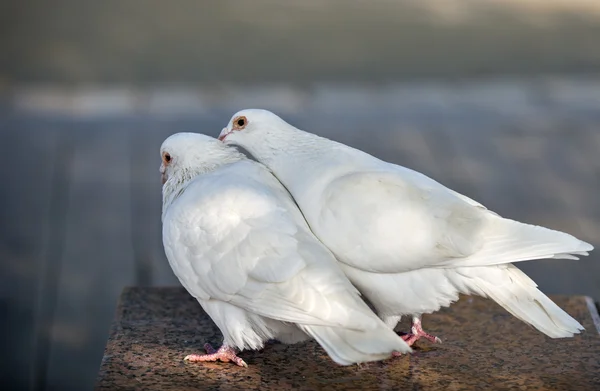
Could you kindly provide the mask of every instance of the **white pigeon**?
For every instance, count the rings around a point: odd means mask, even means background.
[[[241,366],[247,366],[234,349],[260,349],[269,338],[292,344],[313,336],[335,362],[342,365],[384,359],[396,352],[411,352],[410,347],[381,321],[362,300],[359,293],[347,279],[332,253],[315,238],[292,198],[279,182],[263,165],[248,159],[234,148],[208,136],[190,133],[179,133],[166,138],[161,148],[162,163],[160,169],[163,181],[163,243],[166,255],[175,274],[186,289],[196,299],[222,332],[224,339],[222,347],[216,351],[209,345],[205,345],[208,354],[186,356],[188,361],[232,361]]]
[[[403,337],[411,345],[422,336],[433,342],[441,340],[422,331],[421,314],[433,312],[456,301],[461,293],[491,298],[513,315],[553,338],[570,337],[584,328],[536,288],[537,284],[511,263],[546,258],[577,259],[576,255],[586,255],[594,247],[568,234],[503,218],[476,202],[415,171],[380,160],[359,150],[297,129],[269,111],[249,109],[236,113],[218,139],[242,147],[271,170],[293,196],[314,233],[335,255],[349,279],[374,306],[378,315],[393,329],[403,315],[413,315],[412,332]]]

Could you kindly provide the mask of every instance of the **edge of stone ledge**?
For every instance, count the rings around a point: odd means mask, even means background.
[[[121,320],[122,314],[122,307],[124,299],[130,291],[136,290],[136,286],[125,286],[121,291],[118,297],[116,305],[114,319],[113,318],[113,323],[117,323]]]
[[[600,336],[600,315],[598,311],[598,307],[597,307],[595,302],[592,297],[587,296],[583,296],[585,300],[593,322],[597,332]]]
[[[98,386],[102,380],[105,374],[104,368],[106,361],[111,360],[113,356],[110,351],[111,347],[111,341],[115,338],[118,333],[119,326],[122,315],[122,306],[126,293],[136,288],[135,286],[124,286],[118,296],[114,313],[114,317],[110,324],[109,329],[107,341],[105,345],[95,382],[94,390],[96,390]]]
[[[123,305],[125,301],[129,295],[129,293],[141,288],[138,286],[126,286],[122,288],[122,289],[117,299],[114,315],[110,328],[111,332],[115,327],[117,328],[121,321],[123,316]]]

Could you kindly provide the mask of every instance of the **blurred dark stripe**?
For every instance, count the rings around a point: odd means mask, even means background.
[[[31,390],[45,390],[47,385],[47,373],[57,301],[58,286],[60,279],[66,239],[66,221],[69,199],[69,177],[68,173],[72,167],[73,152],[76,147],[76,140],[73,140],[73,135],[66,131],[61,134],[57,144],[55,156],[51,193],[49,194],[50,202],[49,216],[41,222],[47,224],[47,238],[45,242],[45,249],[40,270],[40,282],[37,311],[36,312],[34,354],[32,358],[31,377]]]

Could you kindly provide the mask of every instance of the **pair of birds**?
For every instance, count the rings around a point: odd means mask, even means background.
[[[576,259],[594,248],[566,233],[505,219],[476,202],[415,171],[383,161],[351,147],[299,130],[266,110],[244,110],[235,114],[217,139],[198,134],[180,133],[168,137],[161,147],[163,245],[171,267],[187,291],[196,298],[224,335],[223,345],[217,350],[206,344],[207,354],[186,356],[189,361],[231,361],[243,367],[247,364],[235,354],[237,350],[260,349],[269,338],[292,344],[313,337],[336,363],[343,365],[384,359],[397,354],[411,352],[411,345],[421,337],[437,342],[442,342],[422,329],[421,316],[456,302],[461,292],[491,298],[513,315],[552,338],[571,337],[584,328],[536,288],[536,283],[511,263],[546,258]],[[402,316],[412,315],[412,332],[400,338],[393,330]],[[251,160],[230,145],[242,147],[258,161]],[[371,303],[377,315],[363,302],[361,295]]]

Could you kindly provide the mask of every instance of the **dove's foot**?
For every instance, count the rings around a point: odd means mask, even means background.
[[[433,343],[442,343],[441,339],[436,336],[434,336],[425,332],[422,327],[421,321],[418,317],[414,317],[412,326],[411,333],[400,336],[409,346],[412,346],[415,342],[421,338],[424,338],[428,340]]]
[[[233,348],[225,345],[221,346],[217,351],[208,343],[204,345],[204,348],[208,354],[200,355],[195,354],[189,355],[184,358],[185,361],[196,362],[200,362],[215,361],[219,360],[223,362],[233,362],[239,366],[246,367],[248,366],[242,359],[237,356]]]

